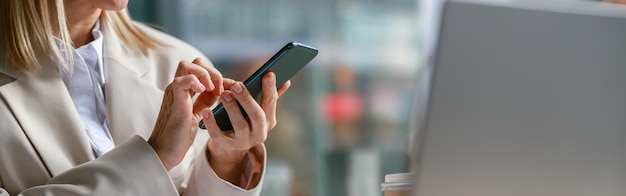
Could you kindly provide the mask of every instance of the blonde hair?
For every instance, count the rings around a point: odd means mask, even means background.
[[[6,59],[17,69],[23,71],[35,71],[40,69],[41,59],[53,62],[53,59],[57,59],[63,65],[66,70],[71,71],[73,63],[73,57],[70,53],[61,51],[71,51],[72,43],[67,25],[67,20],[63,0],[0,0],[0,12],[2,35],[0,43],[4,44]],[[148,36],[142,31],[135,27],[126,9],[119,11],[103,11],[102,16],[105,20],[115,31],[127,47],[145,53],[150,49],[158,47],[162,44],[154,39]],[[59,46],[55,40],[55,36],[66,44]]]

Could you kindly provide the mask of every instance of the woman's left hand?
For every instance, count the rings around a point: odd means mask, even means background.
[[[260,145],[266,140],[269,131],[276,126],[276,106],[278,97],[288,89],[290,85],[289,81],[284,84],[280,89],[276,90],[276,78],[274,73],[270,72],[263,76],[262,81],[262,98],[259,104],[249,92],[243,83],[228,79],[223,79],[224,85],[226,90],[221,94],[221,101],[224,107],[227,112],[233,126],[234,131],[222,131],[217,125],[214,117],[210,110],[203,111],[204,122],[211,137],[208,143],[208,148],[210,155],[209,163],[219,177],[234,184],[240,184],[243,168],[242,164],[246,155],[251,149]],[[237,102],[239,103],[248,116],[246,118],[241,112]]]

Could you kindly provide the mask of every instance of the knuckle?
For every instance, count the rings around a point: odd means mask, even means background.
[[[248,126],[243,123],[231,122],[232,126],[234,130],[241,130],[242,132],[246,132],[247,127]]]
[[[187,81],[190,78],[187,76],[178,76],[180,77],[175,77],[173,80],[172,84],[171,84],[174,88],[179,86]]]
[[[202,63],[203,68],[204,66],[206,70],[213,74],[217,76],[222,77],[222,75],[219,71],[218,69],[211,65],[203,64]]]
[[[275,100],[278,99],[279,96],[278,95],[277,89],[275,88],[273,89],[271,89],[266,92],[268,93],[265,93],[265,96],[269,99]]]
[[[266,117],[264,113],[262,112],[253,112],[252,114],[248,114],[248,115],[250,118],[251,119],[265,119]]]
[[[183,60],[178,63],[178,67],[184,67],[186,65],[186,61]]]
[[[187,66],[187,62],[183,60],[181,62],[180,60],[177,66],[177,70],[176,71],[177,75],[183,74],[185,71]]]
[[[248,129],[248,123],[239,119],[242,117],[233,118],[235,117],[231,116],[230,119],[233,130],[237,130],[237,131],[241,130],[245,130]],[[240,109],[238,108],[234,108],[238,110]],[[242,114],[238,114],[236,115],[240,115]]]
[[[232,101],[225,101],[227,102],[222,101],[222,105],[223,104],[225,108],[227,113],[230,114],[237,114],[240,110],[240,109],[236,101],[234,100],[230,100]]]
[[[276,94],[272,94],[271,96],[267,98],[265,102],[265,106],[268,107],[273,106],[277,104],[278,96]]]
[[[202,74],[210,75],[210,74],[209,70],[208,70],[200,65],[196,65],[198,66],[202,69],[198,69],[202,72]]]
[[[251,146],[252,146],[263,143],[268,137],[268,133],[267,129],[262,129],[261,131],[260,129],[258,133],[251,134],[249,139],[250,141]]]
[[[262,143],[267,140],[269,129],[268,130],[266,126],[265,129],[263,129],[260,133],[258,138],[257,136],[258,141],[255,143],[259,144]]]
[[[256,104],[256,101],[250,96],[243,96],[243,95],[246,91],[244,89],[244,93],[242,93],[242,97],[240,101],[239,99],[239,103],[243,106],[250,106]]]
[[[277,124],[277,120],[274,118],[273,118],[269,120],[269,129],[273,129]]]
[[[175,77],[173,80],[172,85],[175,85],[182,82],[183,81],[183,77]]]
[[[253,146],[256,145],[260,144],[266,141],[267,137],[265,136],[268,134],[261,134],[264,136],[258,137],[258,138],[254,140],[253,145]]]

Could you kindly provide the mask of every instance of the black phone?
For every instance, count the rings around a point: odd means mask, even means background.
[[[258,102],[260,100],[262,92],[262,84],[261,79],[264,74],[270,71],[276,75],[276,84],[278,89],[280,87],[313,59],[318,53],[318,49],[296,42],[290,42],[283,47],[264,64],[245,80],[244,83],[251,94]],[[221,103],[212,110],[215,117],[217,124],[222,131],[226,131],[233,130],[232,124],[224,107]],[[206,129],[203,121],[201,120],[198,126],[202,129]],[[242,113],[246,115],[245,111],[240,107]]]

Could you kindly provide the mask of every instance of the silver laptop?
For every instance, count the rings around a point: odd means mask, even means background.
[[[445,5],[435,60],[426,119],[419,134],[421,143],[418,151],[416,195],[425,196],[626,196],[626,8],[597,2],[503,2],[450,1]]]

